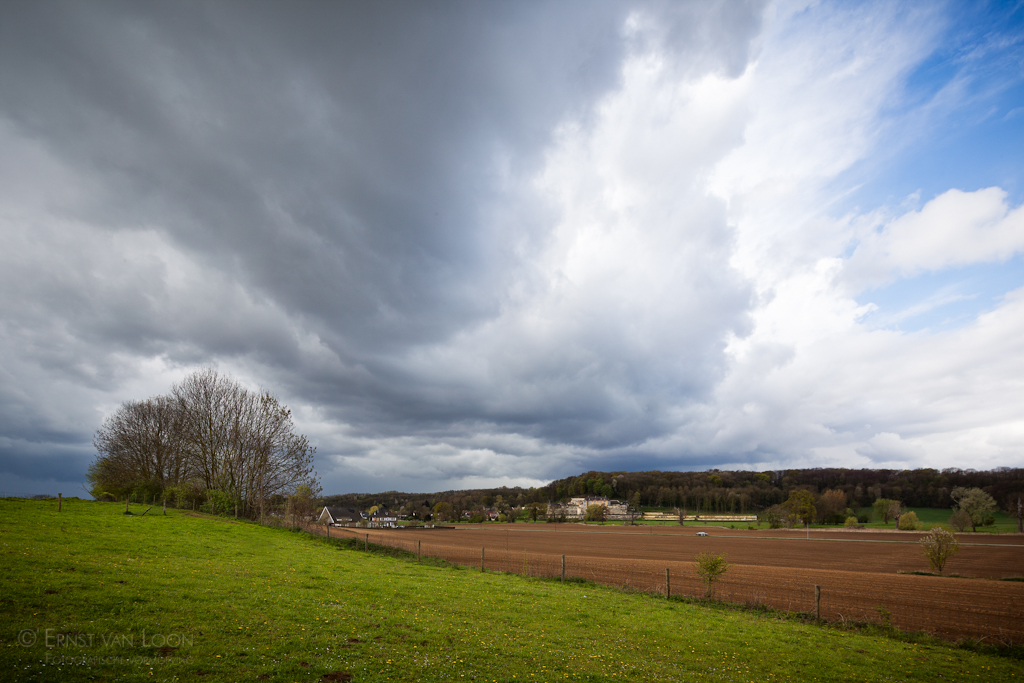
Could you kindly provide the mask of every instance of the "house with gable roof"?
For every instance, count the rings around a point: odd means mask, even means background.
[[[364,518],[358,510],[348,507],[325,507],[318,518],[318,523],[333,526],[354,526]]]

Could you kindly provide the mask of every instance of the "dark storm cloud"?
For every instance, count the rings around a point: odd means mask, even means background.
[[[749,290],[728,272],[710,277],[708,307],[689,311],[705,321],[669,335],[686,344],[691,370],[667,372],[646,347],[622,331],[624,311],[586,312],[578,326],[546,341],[484,336],[487,372],[463,376],[457,339],[514,309],[509,291],[539,292],[548,286],[532,260],[550,245],[560,208],[537,196],[533,184],[561,122],[593,126],[600,99],[620,86],[623,61],[631,52],[658,49],[671,53],[681,72],[739,74],[760,21],[759,5],[601,2],[431,3],[24,3],[0,7],[0,134],[7,150],[4,241],[16,253],[3,277],[7,386],[1,393],[5,446],[0,467],[23,473],[28,451],[17,443],[88,442],[103,413],[147,384],[139,379],[152,360],[179,369],[222,360],[257,369],[249,377],[317,410],[322,427],[343,424],[358,439],[413,436],[453,443],[471,434],[478,449],[493,433],[598,449],[632,445],[672,426],[664,412],[688,396],[706,392],[720,372],[723,337],[743,328]],[[714,205],[692,239],[714,255],[685,264],[698,275],[727,270],[729,234]],[[364,453],[371,449],[328,439],[320,454]],[[446,348],[433,368],[415,358]]]
[[[587,105],[616,75],[622,5],[598,4],[581,13],[575,6],[507,5],[453,4],[167,5],[150,15],[151,6],[70,4],[11,17],[3,43],[5,70],[5,112],[30,135],[38,136],[83,171],[99,174],[102,193],[69,210],[96,223],[128,228],[155,223],[216,269],[230,268],[289,308],[327,321],[351,323],[344,336],[377,346],[442,334],[468,316],[484,314],[495,305],[478,288],[502,266],[479,215],[498,196],[496,156],[514,166],[531,166],[558,118]]]

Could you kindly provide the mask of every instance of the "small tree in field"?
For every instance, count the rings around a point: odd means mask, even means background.
[[[696,568],[696,572],[705,586],[705,598],[710,600],[713,596],[715,584],[718,580],[727,570],[729,566],[725,558],[725,554],[717,555],[707,552],[696,555],[695,560],[697,564]]]
[[[845,520],[845,514],[847,507],[847,498],[845,493],[841,490],[837,489],[823,491],[816,504],[816,515],[819,522],[825,524],[837,524]]]
[[[960,550],[955,534],[939,526],[934,526],[927,535],[920,540],[923,552],[934,569],[941,575],[947,560]]]
[[[768,523],[769,527],[773,529],[781,528],[786,520],[786,514],[779,504],[765,510],[759,515],[758,522],[760,526],[762,520]]]
[[[876,517],[881,519],[885,525],[893,518],[894,509],[898,515],[899,510],[898,502],[890,499],[882,498],[878,498],[873,505],[873,509]]]
[[[816,515],[816,508],[814,502],[814,496],[809,491],[803,490],[792,490],[787,501],[781,505],[788,512],[790,517],[798,519],[808,526],[814,519]]]
[[[957,502],[958,509],[964,511],[970,516],[972,531],[976,531],[976,527],[983,524],[988,516],[997,509],[996,503],[992,496],[979,488],[955,487],[950,494],[951,498]]]
[[[902,501],[890,500],[888,511],[889,517],[895,520],[895,526],[896,530],[900,530],[900,520],[902,513]]]
[[[604,522],[606,519],[607,507],[599,504],[592,504],[587,507],[585,514],[585,521],[589,521]]]
[[[432,510],[433,514],[433,519],[437,521],[446,521],[452,518],[453,508],[451,504],[444,501],[442,501],[435,504]]]
[[[959,532],[963,532],[967,527],[971,525],[971,517],[965,510],[957,509],[952,514],[948,521],[951,527]]]

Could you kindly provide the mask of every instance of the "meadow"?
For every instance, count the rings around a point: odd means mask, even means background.
[[[16,681],[200,680],[205,681],[692,681],[816,680],[827,681],[1021,680],[1024,664],[1013,652],[959,647],[928,638],[901,637],[878,629],[857,630],[805,623],[777,613],[674,600],[600,586],[469,570],[383,548],[367,553],[354,540],[322,539],[299,532],[171,510],[166,516],[135,504],[126,516],[123,504],[66,499],[59,514],[56,501],[0,500],[0,544],[3,572],[0,677]]]
[[[918,517],[920,525],[918,530],[926,531],[934,526],[941,525],[948,528],[948,521],[953,511],[945,508],[926,508],[913,507],[904,509],[905,512],[913,511]],[[976,533],[1000,534],[1017,532],[1017,517],[1002,511],[993,511],[994,523],[988,526],[979,526]],[[759,524],[755,521],[720,521],[705,518],[698,521],[687,521],[685,526],[704,527],[716,527],[738,529],[751,529],[768,528],[767,522]],[[872,507],[856,509],[857,514],[868,514],[870,520],[858,526],[868,529],[895,529],[893,520],[886,523],[874,516]],[[631,523],[638,526],[673,527],[678,526],[678,521],[660,520],[645,520],[641,518]],[[826,524],[812,523],[810,529],[829,529],[844,528],[844,524]],[[588,525],[622,526],[629,523],[617,520],[611,520],[603,522],[587,522]],[[645,511],[664,513],[672,513],[672,508],[644,507]],[[548,524],[543,518],[535,521],[522,519],[515,523],[536,524]],[[445,524],[467,524],[464,522],[446,521]],[[972,532],[969,526],[965,531]]]

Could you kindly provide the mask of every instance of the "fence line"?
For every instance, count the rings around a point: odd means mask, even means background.
[[[1024,644],[1024,624],[1020,605],[1004,599],[998,604],[983,604],[967,595],[957,601],[936,592],[887,589],[884,576],[879,576],[880,582],[865,591],[839,585],[822,585],[820,615],[823,620],[835,622],[866,622],[890,626],[909,631],[923,631],[948,639],[970,638],[1005,644]],[[625,562],[588,557],[564,556],[564,576],[566,580],[583,579],[625,590],[665,595],[668,582],[673,597],[702,598],[706,589],[688,563],[674,563],[666,575],[666,564],[643,560]],[[477,569],[536,577],[558,578],[562,576],[562,556],[489,548],[481,555],[481,549],[401,538],[398,534],[376,533],[370,534],[370,542]],[[794,570],[792,579],[785,581],[744,576],[742,571],[724,575],[716,585],[714,598],[751,607],[764,606],[784,611],[814,615],[814,578],[801,578],[799,570]],[[335,528],[329,531],[335,537],[351,534],[364,541],[367,532],[357,529]],[[325,527],[310,526],[309,532],[325,535]]]

